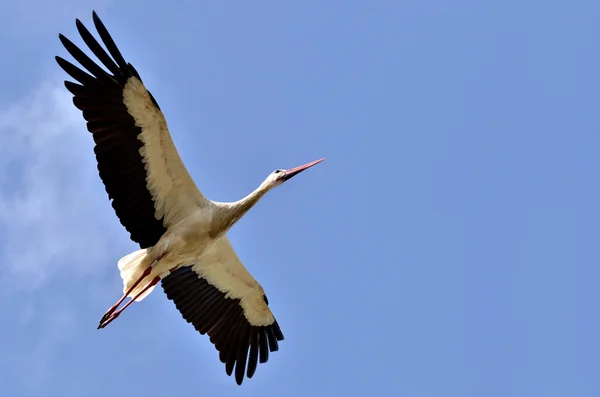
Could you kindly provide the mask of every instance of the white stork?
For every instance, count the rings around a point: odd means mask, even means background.
[[[264,290],[239,260],[226,235],[227,231],[270,190],[324,159],[314,161],[292,169],[273,171],[257,189],[239,201],[227,203],[211,201],[203,196],[189,175],[172,141],[165,118],[152,94],[147,90],[135,68],[125,60],[99,17],[93,11],[93,22],[108,54],[80,21],[76,19],[76,26],[84,42],[108,71],[102,68],[61,33],[58,37],[66,49],[90,74],[60,57],[56,57],[59,66],[78,83],[65,81],[66,88],[74,95],[73,103],[81,111],[94,140],[98,171],[118,218],[140,249],[120,259],[118,265],[123,282],[123,297],[104,314],[98,328],[103,328],[133,302],[143,300],[160,281],[169,301],[173,301],[183,318],[202,334],[208,334],[229,376],[235,371],[236,384],[241,385],[245,374],[249,379],[254,375],[258,362],[266,363],[270,352],[278,351],[278,344],[284,337],[268,303]],[[117,309],[127,297],[132,299],[121,308]]]

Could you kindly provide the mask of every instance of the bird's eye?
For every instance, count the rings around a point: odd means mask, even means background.
[[[273,173],[277,174],[283,172],[283,170],[279,169],[278,169],[273,172]]]

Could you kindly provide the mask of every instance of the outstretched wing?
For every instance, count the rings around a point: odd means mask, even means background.
[[[155,245],[168,226],[185,217],[205,200],[187,171],[172,141],[165,118],[153,96],[145,87],[138,73],[132,65],[125,60],[99,17],[93,11],[93,21],[97,31],[108,52],[108,54],[82,23],[76,19],[76,26],[84,42],[108,71],[104,70],[68,39],[61,34],[59,38],[66,49],[88,73],[57,55],[56,60],[62,69],[79,83],[65,81],[66,88],[74,95],[73,103],[81,111],[94,140],[98,170],[116,214],[135,242],[143,249]]]
[[[285,338],[268,305],[268,301],[262,287],[249,273],[238,258],[227,237],[223,235],[196,264],[178,269],[161,281],[162,285],[168,298],[173,301],[185,320],[190,323],[202,334],[208,334],[219,353],[220,360],[226,365],[226,372],[230,377],[235,368],[235,378],[238,385],[242,384],[245,374],[249,379],[254,375],[258,362],[266,363],[270,353],[278,350],[278,342]]]

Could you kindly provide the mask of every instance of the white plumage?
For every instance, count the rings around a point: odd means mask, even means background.
[[[191,178],[172,141],[164,115],[134,67],[124,59],[104,25],[94,11],[93,21],[106,51],[80,21],[76,20],[77,28],[84,42],[107,70],[100,67],[63,35],[58,35],[66,49],[87,72],[60,57],[56,57],[57,62],[77,83],[66,81],[65,86],[74,95],[73,104],[80,109],[94,140],[98,170],[116,214],[140,249],[121,258],[117,264],[123,281],[123,297],[104,314],[98,328],[105,327],[133,302],[143,300],[160,282],[168,298],[173,301],[183,317],[202,334],[208,334],[230,376],[235,369],[236,383],[241,384],[245,375],[249,378],[253,376],[258,362],[267,362],[269,353],[276,351],[283,335],[270,309],[263,289],[242,264],[226,236],[227,231],[271,189],[324,159],[319,160],[288,170],[274,170],[257,189],[241,200],[230,203],[213,202],[204,197]],[[118,308],[127,296],[133,298],[119,310]]]

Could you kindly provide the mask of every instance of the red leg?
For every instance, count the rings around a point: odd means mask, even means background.
[[[144,272],[141,276],[127,291],[115,304],[108,309],[100,320],[100,324],[105,321],[108,317],[114,313],[114,312],[119,306],[133,290],[135,288],[140,284],[140,282],[150,274],[152,270],[152,266],[149,266]]]
[[[161,259],[163,255],[161,255],[147,268],[141,276],[125,293],[115,304],[108,309],[102,317],[99,323],[102,324],[107,318],[113,314],[118,307],[126,298],[140,283],[144,279],[151,273],[152,269],[157,262]]]
[[[106,327],[107,325],[115,319],[132,303],[140,296],[144,293],[150,288],[156,285],[160,281],[160,277],[157,276],[147,285],[129,301],[120,309],[110,314],[107,319],[100,323],[98,329]]]

